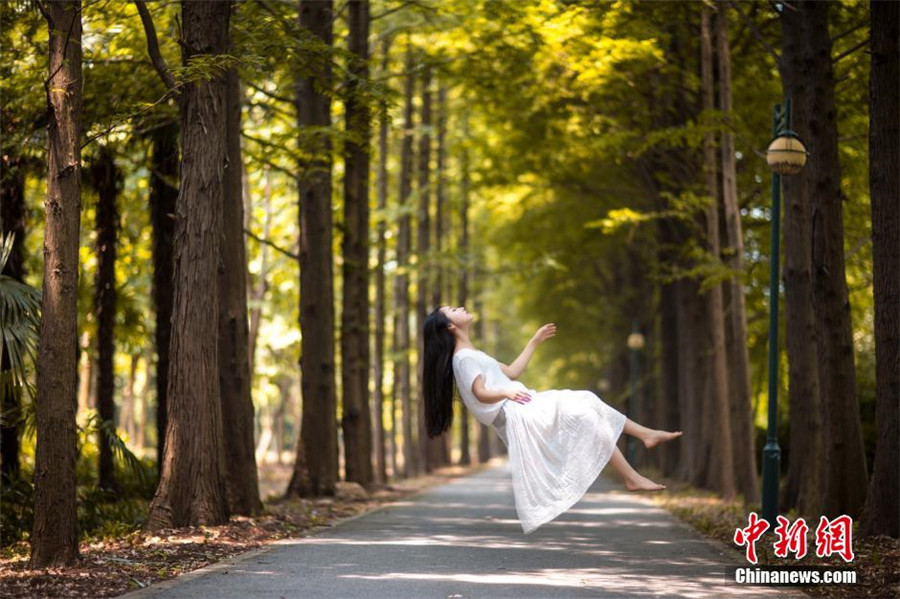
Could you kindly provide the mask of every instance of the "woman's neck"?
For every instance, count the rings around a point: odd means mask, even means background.
[[[460,332],[460,334],[456,338],[454,353],[464,348],[472,349],[476,349],[469,338],[468,334],[464,332]]]

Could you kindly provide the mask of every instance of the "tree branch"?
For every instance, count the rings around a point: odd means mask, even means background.
[[[285,96],[281,96],[274,93],[266,90],[247,80],[246,85],[256,91],[274,100],[292,105],[292,107],[295,103],[294,100]]]
[[[404,9],[411,5],[415,5],[419,3],[414,0],[407,0],[402,2],[397,6],[393,8],[388,9],[376,15],[371,16],[369,20],[373,22],[377,20]]]
[[[832,59],[832,64],[835,64],[844,58],[850,55],[869,44],[870,38],[865,38],[865,39]]]
[[[244,229],[244,234],[262,244],[266,245],[288,257],[299,262],[300,257],[299,255],[289,251],[266,239],[260,237],[256,235],[248,229]]]
[[[838,40],[848,35],[869,24],[868,21],[864,21],[859,24],[837,35],[831,39],[832,45]]]
[[[147,40],[148,53],[154,66],[166,87],[173,92],[177,89],[177,83],[160,52],[156,31],[150,14],[143,0],[133,0],[138,10],[145,32]]]
[[[774,48],[766,40],[762,34],[750,18],[743,12],[739,6],[739,2],[732,0],[728,0],[727,4],[733,8],[739,15],[742,21],[747,25],[751,32],[757,40],[773,58],[775,61],[776,65],[780,64],[780,57]]]
[[[296,179],[297,173],[266,158],[258,155],[249,150],[243,150],[251,159],[260,162],[285,175],[292,179]]]

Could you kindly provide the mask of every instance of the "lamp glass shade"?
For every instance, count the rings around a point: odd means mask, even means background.
[[[769,146],[766,154],[767,162],[774,172],[783,175],[790,175],[798,173],[806,163],[807,156],[806,149],[802,143],[796,136],[788,135],[782,135],[774,139]]]
[[[641,350],[644,346],[645,340],[643,335],[639,333],[633,333],[629,335],[627,341],[627,345],[629,349],[636,350]]]

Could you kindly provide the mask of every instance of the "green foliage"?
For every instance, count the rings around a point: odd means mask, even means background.
[[[91,414],[85,427],[79,426],[79,456],[76,464],[78,529],[83,536],[115,537],[138,529],[145,522],[149,504],[155,490],[157,471],[155,460],[140,459],[131,452],[117,432],[107,423],[102,423],[96,414]],[[29,538],[32,529],[34,497],[33,466],[25,462],[19,477],[0,488],[0,538],[4,547]],[[98,451],[95,442],[100,428],[105,431],[115,458],[117,490],[102,489],[97,486]]]
[[[0,486],[0,546],[6,547],[26,538],[30,535],[32,529],[34,517],[34,488],[30,475],[26,476],[24,470],[21,476]]]
[[[0,274],[0,354],[6,352],[10,362],[10,369],[0,372],[0,394],[19,393],[24,388],[32,398],[35,391],[28,378],[30,365],[35,365],[40,323],[40,308],[41,296],[40,291],[9,276]],[[14,235],[10,234],[0,237],[0,271],[6,265],[13,247]],[[3,413],[3,420],[15,420],[19,415]]]
[[[450,279],[471,272],[469,309],[476,294],[487,327],[475,344],[510,360],[540,323],[556,321],[560,335],[537,354],[524,378],[531,387],[599,388],[606,380],[613,403],[625,392],[621,374],[627,334],[636,318],[651,338],[660,311],[658,285],[687,277],[700,281],[703,289],[736,277],[745,284],[752,385],[758,420],[764,420],[768,310],[770,172],[761,154],[770,136],[772,104],[782,101],[777,64],[757,37],[778,48],[780,28],[776,8],[764,3],[741,4],[753,28],[730,11],[734,109],[730,115],[699,109],[699,3],[484,0],[373,1],[370,81],[358,81],[349,74],[344,5],[338,4],[334,46],[328,47],[299,27],[295,2],[236,2],[228,56],[198,56],[183,66],[178,41],[178,2],[147,3],[159,35],[161,53],[179,82],[207,79],[235,66],[243,83],[242,147],[244,155],[250,308],[261,316],[253,380],[254,405],[260,414],[282,402],[286,377],[297,380],[299,275],[298,182],[321,155],[323,139],[332,142],[336,258],[340,261],[343,147],[348,138],[342,117],[349,90],[373,109],[372,168],[379,158],[374,136],[380,123],[389,126],[387,208],[372,212],[372,241],[379,221],[387,225],[387,305],[392,306],[397,222],[417,210],[415,184],[411,205],[399,207],[400,142],[406,50],[414,56],[413,76],[428,63],[437,82],[449,89],[444,187],[451,224],[458,228],[464,153],[469,171],[470,245],[463,253],[456,231],[440,254],[416,257],[402,270],[415,275],[425,265],[441,264]],[[148,131],[177,117],[177,105],[149,62],[143,30],[133,2],[84,5],[84,158],[100,143],[114,145],[124,177],[119,202],[121,225],[116,271],[118,298],[116,329],[118,394],[122,392],[131,355],[152,364],[151,231],[148,210]],[[867,132],[868,55],[862,48],[836,62],[846,252],[861,407],[868,447],[874,441],[874,355]],[[0,1],[0,46],[11,49],[0,65],[3,152],[29,158],[26,174],[27,223],[26,272],[35,286],[42,272],[45,100],[47,25],[29,3]],[[81,530],[113,532],[138,525],[142,503],[152,495],[152,470],[115,434],[106,435],[117,456],[127,500],[117,502],[93,487],[97,431],[107,426],[90,413],[80,432],[79,486]],[[736,273],[704,247],[702,214],[709,202],[700,167],[703,136],[728,130],[735,136],[745,269]],[[36,348],[34,292],[0,279],[0,318],[20,318],[18,328],[3,326],[2,343],[20,343],[20,370],[3,381],[34,388],[28,363]],[[94,192],[84,185],[79,283],[79,329],[85,361],[93,355]],[[831,8],[835,56],[859,46],[867,34],[868,4],[842,1]],[[299,77],[310,77],[333,100],[332,126],[297,129],[296,92]],[[28,531],[30,490],[17,483],[4,491],[4,525]],[[648,347],[647,389],[658,379],[659,345]],[[412,135],[420,136],[421,86],[417,79]],[[23,402],[25,437],[33,437],[33,403]],[[331,84],[315,78],[326,61],[333,65]],[[683,236],[665,240],[661,232],[673,222]],[[387,343],[387,360],[409,351]],[[339,261],[335,301],[340,306]],[[376,201],[374,174],[369,200]],[[13,293],[9,310],[3,293]]]
[[[141,486],[146,486],[151,479],[150,472],[146,464],[133,453],[129,449],[116,430],[115,426],[109,421],[103,421],[97,413],[92,413],[84,426],[79,427],[82,438],[89,436],[93,437],[102,431],[104,436],[117,459],[126,466]]]

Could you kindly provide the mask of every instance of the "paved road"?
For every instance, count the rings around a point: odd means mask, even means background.
[[[726,547],[708,542],[644,497],[624,492],[618,483],[601,476],[578,504],[557,519],[525,537],[516,517],[508,465],[503,461],[493,468],[456,480],[305,538],[286,540],[125,596],[131,599],[168,598],[353,598],[376,599],[462,598],[699,597],[807,597],[799,591],[737,585],[726,580],[724,566],[737,563]]]

